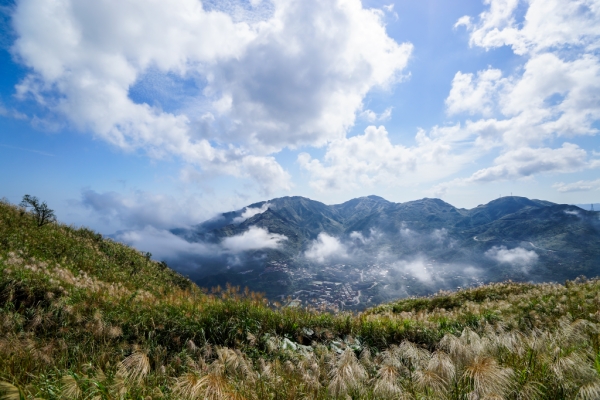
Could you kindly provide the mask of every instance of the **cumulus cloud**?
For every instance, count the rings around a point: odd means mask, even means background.
[[[494,160],[495,166],[483,169],[474,173],[467,181],[471,183],[477,183],[508,179],[516,179],[549,172],[569,173],[582,170],[590,166],[587,156],[587,152],[575,144],[564,143],[562,147],[556,149],[546,148],[521,148],[509,151]]]
[[[338,238],[331,236],[326,233],[322,232],[318,236],[310,245],[304,254],[306,258],[321,263],[328,261],[347,257],[347,248]]]
[[[569,173],[598,167],[597,159],[589,159],[586,151],[575,144],[564,143],[562,147],[554,149],[548,148],[521,148],[510,150],[496,158],[493,166],[478,170],[466,178],[458,178],[451,181],[439,184],[432,188],[432,192],[439,196],[443,195],[451,188],[474,184],[482,184],[496,181],[524,179],[537,175],[547,173]]]
[[[479,71],[475,79],[473,73],[467,73],[457,72],[452,82],[450,93],[445,101],[448,114],[452,115],[464,112],[471,114],[482,114],[486,116],[490,115],[494,109],[496,101],[495,96],[499,87],[503,84],[502,71],[497,69],[490,69]]]
[[[400,72],[406,65],[412,49],[411,44],[399,44],[387,36],[380,12],[370,9],[364,9],[359,1],[334,2],[281,0],[277,2],[275,16],[249,45],[242,57],[232,60],[221,69],[227,74],[217,74],[209,89],[232,97],[230,113],[233,118],[244,122],[232,126],[231,135],[249,135],[253,144],[276,147],[310,144],[319,145],[344,135],[347,128],[353,125],[356,112],[361,109],[364,96],[373,87],[389,85],[397,80]]]
[[[519,247],[509,249],[504,246],[494,246],[485,253],[486,256],[495,260],[498,262],[523,267],[536,263],[539,257],[535,251],[526,249]]]
[[[466,114],[480,118],[466,121],[462,128],[475,146],[486,152],[498,148],[502,155],[495,159],[493,166],[479,170],[469,178],[458,179],[435,187],[434,192],[441,193],[450,186],[524,177],[548,172],[565,173],[598,167],[598,161],[591,159],[585,150],[564,141],[562,147],[552,148],[547,144],[561,138],[598,134],[597,123],[600,119],[600,59],[597,53],[600,30],[597,23],[600,11],[592,0],[547,1],[543,0],[489,0],[485,11],[476,18],[466,16],[459,19],[455,27],[465,26],[470,34],[470,45],[489,49],[509,45],[515,54],[522,56],[523,66],[508,73],[492,67],[473,73],[460,71],[455,75],[450,92],[446,100],[447,113],[452,116]]]
[[[538,145],[546,140],[557,137],[571,137],[579,135],[593,135],[598,133],[598,129],[594,126],[594,122],[600,119],[599,104],[597,94],[600,90],[600,58],[591,54],[583,54],[580,58],[573,60],[563,60],[557,54],[545,53],[535,55],[528,59],[522,70],[504,79],[500,70],[488,69],[474,74],[458,72],[453,81],[450,93],[446,100],[447,112],[452,115],[460,113],[479,114],[487,118],[474,121],[467,121],[466,127],[475,138],[478,145],[491,147],[496,146],[517,147],[531,145]]]
[[[467,16],[459,19],[455,26],[464,26],[471,32],[469,44],[487,49],[509,45],[515,53],[521,55],[555,49],[564,46],[579,46],[589,51],[597,50],[599,46],[600,28],[597,23],[600,18],[600,9],[594,0],[528,0],[526,13],[521,21],[517,16],[520,7],[526,1],[520,0],[488,0],[489,9],[480,14],[478,22]]]
[[[243,11],[244,7],[226,2],[209,10],[196,0],[185,0],[175,3],[129,0],[118,2],[69,0],[49,3],[43,0],[25,0],[17,3],[12,18],[17,37],[12,52],[31,72],[16,86],[17,98],[35,100],[44,110],[64,118],[75,127],[128,151],[142,149],[151,157],[178,157],[203,173],[217,173],[252,179],[267,193],[291,187],[289,174],[269,155],[286,147],[323,144],[343,136],[352,125],[367,93],[375,87],[388,87],[397,81],[411,54],[412,45],[398,43],[387,35],[381,11],[364,8],[359,0],[339,2],[275,0],[267,12]],[[192,94],[182,97],[162,87],[160,102],[154,103],[132,96],[131,87],[149,85],[145,80],[157,76],[169,77],[193,87]],[[262,7],[262,2],[252,1],[250,8]]]
[[[238,224],[239,224],[250,218],[254,216],[254,215],[261,214],[268,210],[270,206],[268,202],[257,208],[248,207],[244,208],[244,210],[240,216],[233,219],[233,223]]]
[[[224,238],[220,244],[226,249],[233,252],[239,252],[252,250],[269,249],[275,249],[280,247],[283,241],[287,240],[287,237],[279,234],[269,233],[267,229],[252,226],[247,231],[235,236]]]
[[[596,190],[600,189],[600,179],[592,181],[587,181],[581,180],[576,182],[570,183],[566,183],[560,182],[561,183],[556,183],[552,186],[558,191],[564,193],[570,192],[587,191]]]
[[[416,136],[417,145],[412,147],[392,143],[384,126],[368,126],[363,134],[334,141],[329,145],[323,160],[313,159],[308,153],[301,153],[298,157],[299,165],[312,175],[311,186],[320,191],[336,190],[350,188],[367,187],[377,184],[396,185],[430,181],[447,176],[459,170],[471,156],[466,152],[454,153],[452,144],[463,139],[459,127],[434,128],[428,135],[425,131],[419,131]]]

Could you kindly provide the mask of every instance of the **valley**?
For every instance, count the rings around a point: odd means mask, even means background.
[[[399,298],[428,295],[444,290],[453,290],[506,280],[526,282],[562,281],[580,276],[596,276],[600,252],[600,221],[598,213],[571,206],[513,196],[501,198],[469,210],[457,208],[439,199],[423,199],[405,203],[394,203],[377,196],[369,196],[330,206],[303,197],[286,197],[253,204],[237,211],[225,213],[190,228],[173,229],[173,233],[189,242],[222,247],[230,243],[240,243],[257,234],[270,245],[261,248],[254,239],[255,248],[187,259],[185,270],[177,264],[182,260],[168,261],[171,266],[188,276],[199,285],[208,289],[229,284],[264,293],[272,301],[289,305],[332,310],[359,310]]]

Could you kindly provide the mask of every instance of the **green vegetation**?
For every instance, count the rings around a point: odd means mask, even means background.
[[[148,256],[84,228],[78,229],[56,223],[39,225],[34,212],[0,201],[0,398],[11,399],[244,399],[389,399],[394,398],[427,399],[595,399],[600,398],[600,281],[579,279],[565,285],[501,283],[383,305],[359,314],[336,314],[269,304],[261,295],[229,287],[208,293]]]

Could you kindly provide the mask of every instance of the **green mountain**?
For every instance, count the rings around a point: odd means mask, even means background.
[[[354,306],[364,307],[399,296],[431,294],[441,289],[449,289],[508,279],[539,282],[573,279],[580,275],[597,276],[600,257],[600,221],[598,212],[587,211],[571,205],[565,205],[513,196],[500,198],[469,210],[457,208],[439,199],[424,199],[403,203],[394,203],[377,196],[369,196],[334,205],[328,205],[302,197],[285,197],[252,204],[239,211],[226,213],[189,229],[172,231],[191,242],[223,243],[227,238],[241,237],[252,228],[260,228],[269,233],[285,236],[277,248],[254,249],[237,256],[237,264],[231,262],[230,256],[208,260],[199,259],[197,269],[185,272],[200,285],[207,286],[232,282],[265,292],[272,298],[309,292],[313,281],[324,281],[350,285],[348,297],[355,297]],[[340,303],[339,296],[330,296],[329,300],[320,304],[351,306],[349,301]],[[361,290],[376,284],[367,295]],[[338,252],[332,252],[328,246],[337,246]],[[302,301],[310,301],[311,295],[304,295]],[[313,297],[324,291],[314,290]]]

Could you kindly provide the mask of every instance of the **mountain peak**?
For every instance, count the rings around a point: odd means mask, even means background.
[[[380,201],[388,203],[390,202],[382,197],[375,195],[370,195],[365,197],[372,200]]]

